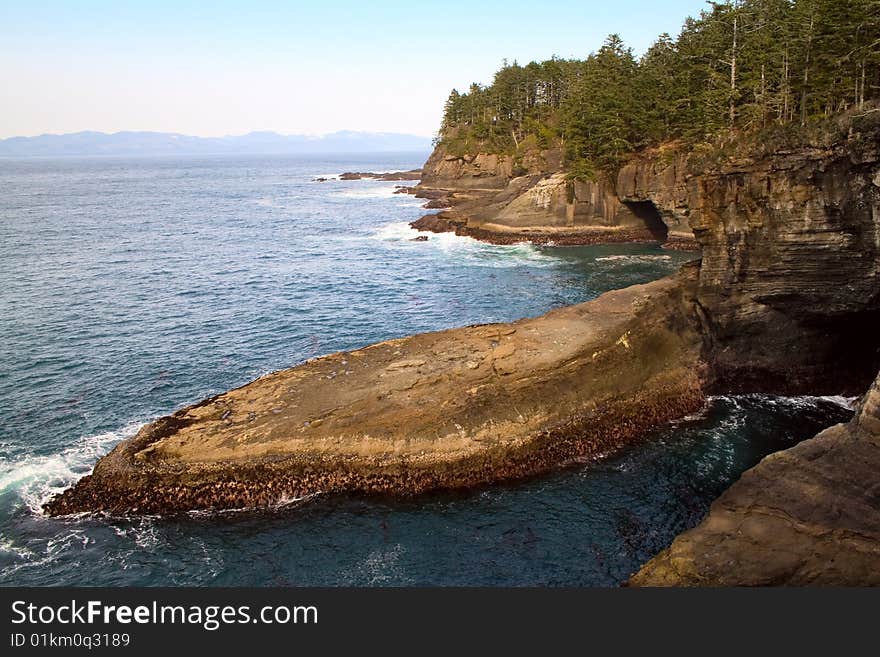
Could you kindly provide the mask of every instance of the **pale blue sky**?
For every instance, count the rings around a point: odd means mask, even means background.
[[[613,0],[572,2],[567,0],[403,2],[327,0],[320,2],[194,2],[153,0],[149,2],[0,0],[0,137],[94,130],[159,130],[206,136],[243,133],[255,130],[317,134],[346,129],[433,135],[438,126],[443,103],[451,88],[465,89],[472,81],[488,82],[504,57],[524,63],[537,58],[584,56],[599,47],[607,34],[617,32],[639,54],[663,31],[676,35],[686,15],[696,15],[707,4],[702,0]]]

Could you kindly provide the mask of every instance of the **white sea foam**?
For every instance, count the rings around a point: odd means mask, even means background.
[[[855,410],[856,405],[860,398],[858,396],[852,397],[848,397],[837,395],[832,395],[828,396],[822,396],[817,398],[839,405],[849,410]]]
[[[510,245],[496,245],[484,243],[467,236],[460,236],[451,232],[437,233],[418,231],[414,229],[406,222],[393,222],[379,228],[372,236],[376,239],[393,243],[407,244],[412,243],[413,248],[432,248],[441,250],[448,262],[496,268],[508,268],[526,265],[532,267],[552,267],[559,263],[557,259],[528,242],[523,242]],[[427,241],[413,242],[418,237],[428,237]]]
[[[737,408],[741,407],[740,400],[749,399],[754,399],[771,406],[786,406],[796,408],[802,408],[815,407],[818,402],[823,401],[837,405],[848,410],[854,410],[859,398],[836,395],[821,396],[805,395],[787,396],[755,393],[738,395],[722,395],[710,397],[709,400],[724,400],[732,404]]]
[[[654,255],[643,254],[639,255],[617,255],[605,256],[594,258],[598,262],[612,262],[625,264],[645,262],[666,261],[673,259],[668,255]]]
[[[61,453],[49,456],[29,456],[14,460],[0,460],[0,492],[15,490],[26,505],[34,514],[42,514],[41,506],[53,495],[63,490],[92,469],[97,459],[105,454],[116,444],[126,438],[133,436],[143,424],[133,423],[119,430],[82,438],[76,441]]]
[[[13,554],[21,559],[30,559],[34,554],[26,548],[20,546],[16,546],[11,540],[5,537],[0,537],[0,552],[4,552],[9,554]]]
[[[186,512],[189,517],[196,519],[210,519],[215,517],[240,514],[251,513],[258,511],[263,511],[267,508],[273,511],[279,511],[290,508],[294,508],[322,495],[321,490],[298,497],[294,497],[283,495],[271,505],[267,507],[248,506],[225,509],[194,509]]]
[[[374,234],[375,238],[386,241],[396,241],[411,240],[419,236],[424,235],[430,238],[435,235],[419,231],[411,227],[408,222],[393,222],[380,227]]]
[[[412,578],[400,565],[401,558],[406,552],[406,548],[397,542],[396,544],[380,547],[369,552],[362,560],[340,573],[342,582],[349,585],[404,585],[412,583]]]
[[[349,189],[332,194],[333,196],[343,198],[393,198],[397,188],[394,184],[380,187],[372,186]]]

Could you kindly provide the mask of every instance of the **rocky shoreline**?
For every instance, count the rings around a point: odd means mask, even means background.
[[[452,156],[439,146],[425,165],[419,185],[401,191],[427,200],[425,208],[442,210],[411,223],[412,228],[433,232],[451,232],[489,243],[502,245],[526,242],[537,244],[565,246],[636,242],[659,243],[669,249],[698,251],[700,247],[688,225],[674,217],[664,219],[653,205],[637,200],[621,200],[614,186],[602,177],[593,182],[571,180],[562,172],[562,153],[551,150],[527,156],[528,168],[519,170],[511,157],[494,155]]]
[[[456,233],[498,243],[579,244],[651,238],[672,248],[699,245],[702,260],[683,267],[678,276],[605,294],[593,301],[513,323],[470,327],[408,337],[322,358],[268,376],[155,421],[99,461],[93,473],[44,505],[50,516],[88,511],[158,513],[271,505],[304,495],[347,492],[408,496],[435,489],[464,488],[537,474],[579,459],[597,457],[636,439],[653,427],[699,408],[708,391],[862,395],[880,371],[880,121],[865,121],[826,141],[772,153],[720,158],[712,163],[675,150],[643,153],[621,168],[615,181],[574,182],[561,173],[561,154],[547,152],[519,161],[493,154],[451,155],[439,146],[426,163],[417,187],[405,190],[445,210],[413,222],[419,230]],[[632,585],[880,584],[880,503],[874,483],[880,459],[879,383],[874,383],[855,420],[760,462],[716,502],[703,524],[681,536],[631,580]]]
[[[644,228],[627,228],[623,227],[586,229],[540,228],[509,229],[499,226],[469,226],[466,221],[459,218],[453,213],[430,214],[410,223],[411,228],[421,231],[439,233],[451,232],[457,235],[469,237],[484,242],[497,245],[511,245],[526,242],[537,245],[562,246],[580,246],[616,243],[655,243],[659,241],[657,235]],[[700,251],[699,245],[694,239],[680,236],[669,236],[662,241],[662,248],[686,251]]]
[[[407,171],[379,172],[344,172],[337,177],[333,176],[328,177],[324,176],[313,179],[313,182],[327,182],[331,180],[349,181],[364,180],[374,180],[391,182],[398,181],[417,181],[421,179],[422,169],[414,169]]]

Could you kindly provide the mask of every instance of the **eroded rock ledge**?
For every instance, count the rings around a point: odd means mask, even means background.
[[[540,245],[563,246],[579,246],[612,243],[650,243],[663,242],[663,247],[668,249],[692,251],[699,249],[693,239],[674,236],[660,237],[643,227],[633,226],[592,227],[588,229],[572,227],[542,226],[518,228],[489,223],[477,226],[471,224],[459,213],[452,211],[426,215],[415,221],[411,222],[410,226],[420,231],[439,233],[453,232],[457,235],[469,237],[488,243],[500,245],[509,245],[527,242]]]
[[[678,217],[663,218],[655,206],[637,199],[632,202],[621,199],[613,182],[602,178],[593,182],[570,180],[562,170],[562,152],[554,149],[529,153],[517,161],[510,155],[479,154],[475,155],[452,155],[440,144],[426,162],[419,185],[407,191],[430,201],[424,207],[447,210],[412,223],[414,228],[436,232],[450,232],[497,244],[507,244],[526,241],[539,244],[578,245],[619,242],[662,242],[666,248],[699,250],[689,225]]]
[[[705,367],[701,359],[702,340],[692,309],[697,267],[687,265],[678,276],[601,295],[598,299],[509,324],[484,325],[412,336],[318,359],[268,376],[155,421],[98,462],[94,472],[44,506],[51,516],[86,511],[158,513],[268,505],[314,493],[354,492],[407,495],[439,488],[462,488],[535,474],[576,459],[600,455],[638,437],[649,428],[699,408],[704,401]]]
[[[834,426],[792,448],[766,457],[714,502],[708,515],[699,526],[678,536],[674,542],[632,577],[629,584],[638,586],[880,585],[880,487],[877,474],[880,470],[880,381],[878,377],[851,423]]]

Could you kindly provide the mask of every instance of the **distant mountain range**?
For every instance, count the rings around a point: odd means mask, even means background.
[[[200,137],[171,133],[126,131],[112,134],[88,131],[61,135],[47,134],[34,137],[13,137],[0,140],[0,157],[116,155],[209,154],[308,154],[404,151],[430,151],[431,138],[402,134],[341,131],[321,136],[283,135],[272,132],[252,132],[241,136]]]

